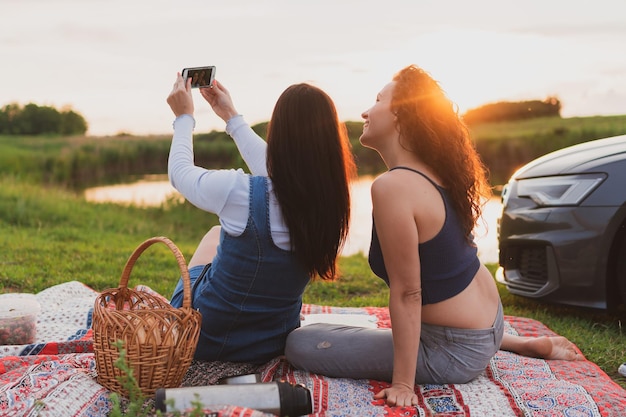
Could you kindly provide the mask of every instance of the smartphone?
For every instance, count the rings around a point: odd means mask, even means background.
[[[186,84],[188,78],[192,78],[191,88],[210,87],[215,77],[215,66],[206,66],[202,67],[196,67],[184,68],[182,71],[182,76]]]

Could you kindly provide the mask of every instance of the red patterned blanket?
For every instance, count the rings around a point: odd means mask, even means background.
[[[263,381],[283,380],[306,385],[313,395],[314,416],[325,417],[342,416],[626,416],[626,392],[594,364],[588,361],[548,361],[523,357],[509,352],[499,351],[483,374],[468,384],[444,385],[423,385],[416,387],[420,402],[419,406],[410,408],[388,407],[380,400],[374,400],[373,395],[388,384],[378,381],[329,378],[296,370],[280,357],[260,367],[244,364],[194,362],[182,383],[187,386],[214,384],[220,377],[255,372],[261,373]],[[36,294],[43,308],[37,324],[37,340],[35,344],[24,346],[0,346],[0,416],[106,416],[112,407],[108,391],[96,382],[91,333],[91,310],[97,293],[79,282],[68,282]],[[303,311],[304,317],[383,327],[389,327],[389,317],[387,308],[346,308],[305,305]],[[523,335],[555,335],[541,323],[530,319],[506,316],[506,331]],[[225,405],[213,409],[219,417],[250,416],[268,416],[258,411]]]

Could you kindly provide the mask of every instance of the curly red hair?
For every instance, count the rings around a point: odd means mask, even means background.
[[[440,178],[452,199],[454,207],[469,239],[476,224],[481,215],[484,198],[491,197],[491,189],[487,180],[488,173],[476,150],[468,129],[459,116],[457,108],[448,98],[437,82],[425,71],[413,64],[396,73],[393,79],[395,83],[392,96],[392,111],[396,114],[402,146],[418,155]]]

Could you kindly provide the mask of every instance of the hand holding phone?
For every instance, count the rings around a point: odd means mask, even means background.
[[[182,76],[186,84],[189,77],[192,79],[191,88],[210,87],[212,84],[215,77],[215,66],[206,66],[202,67],[196,67],[184,68],[182,72]]]

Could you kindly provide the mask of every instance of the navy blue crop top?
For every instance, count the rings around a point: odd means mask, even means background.
[[[468,243],[457,215],[450,203],[446,189],[438,185],[428,177],[420,172],[407,167],[396,167],[392,169],[406,169],[420,174],[435,186],[441,195],[444,203],[446,214],[445,220],[442,228],[435,237],[418,245],[421,267],[422,305],[433,304],[450,298],[460,293],[469,285],[481,265],[477,255],[477,248]],[[373,223],[371,244],[369,254],[369,263],[372,271],[389,285],[389,280],[375,226]]]

